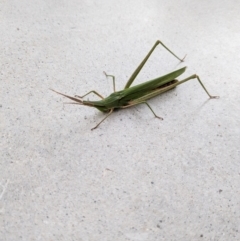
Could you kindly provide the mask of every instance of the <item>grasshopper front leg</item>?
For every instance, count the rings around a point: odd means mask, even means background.
[[[115,76],[107,74],[104,70],[103,73],[104,73],[106,77],[111,77],[113,81],[113,88],[114,92],[116,92],[115,85]]]
[[[98,96],[102,99],[104,99],[104,97],[94,90],[90,91],[86,94],[82,96],[76,95],[74,96],[81,99],[90,94],[91,93],[93,93]]]

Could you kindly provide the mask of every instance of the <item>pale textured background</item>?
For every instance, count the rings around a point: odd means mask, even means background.
[[[175,240],[181,241],[204,240],[240,240],[240,95],[240,0],[166,1],[162,0],[114,1],[54,1],[0,0],[0,101],[1,123],[0,200],[0,241],[33,240],[79,240],[86,241],[111,240],[130,241]],[[114,113],[95,131],[89,130],[105,116],[94,109],[72,105],[63,105],[66,99],[51,92],[49,87],[71,95],[82,94],[94,89],[106,96],[112,92],[112,82],[102,74],[103,70],[116,76],[117,89],[122,89],[128,78],[158,38],[180,56],[187,54],[186,62],[182,64],[159,46],[137,79],[136,84],[162,75],[186,65],[188,69],[180,79],[195,73],[199,75],[211,94],[220,95],[221,99],[208,101],[208,97],[195,79],[167,93],[148,101],[156,113],[165,118],[163,122],[156,119],[144,104]]]

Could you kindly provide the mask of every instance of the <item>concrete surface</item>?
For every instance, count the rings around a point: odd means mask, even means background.
[[[125,240],[129,241],[176,240],[186,241],[191,240],[240,240],[240,155],[239,151],[240,135],[240,64],[240,4],[239,0],[167,1],[160,0],[118,1],[39,1],[0,1],[0,73],[1,95],[0,101],[1,125],[0,198],[0,241],[33,240],[94,240]],[[157,77],[184,66],[189,67],[180,80],[197,72],[211,94],[220,96],[219,100],[210,100],[196,80],[190,81],[169,92],[150,100],[149,104],[164,120],[155,119],[147,107],[143,105],[116,112],[94,131],[89,130],[103,118],[103,114],[92,108],[62,104],[68,100],[48,90],[52,88],[70,95],[80,95],[94,89],[105,96],[112,92],[112,81],[103,75],[103,71],[116,75],[116,86],[119,91],[158,38],[180,56],[187,54],[186,61],[182,64],[159,46],[135,81],[139,83]],[[98,99],[90,95],[88,99]]]

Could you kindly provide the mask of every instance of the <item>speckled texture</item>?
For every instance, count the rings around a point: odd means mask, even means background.
[[[157,0],[119,1],[32,1],[22,0],[18,1],[0,1],[0,82],[1,144],[0,179],[0,241],[32,240],[97,241],[101,240],[138,241],[172,240],[183,241],[202,240],[231,241],[240,240],[240,94],[240,48],[239,19],[240,5],[238,0],[170,1]],[[156,113],[164,117],[163,121],[155,119],[147,107],[143,105],[116,112],[94,131],[89,130],[104,117],[95,109],[73,105],[63,105],[66,99],[51,92],[49,87],[71,95],[81,95],[94,88],[105,96],[112,92],[112,82],[102,74],[103,70],[116,76],[116,89],[121,89],[131,74],[158,38],[180,56],[187,54],[186,62],[181,64],[162,48],[158,48],[136,80],[136,84],[162,75],[186,65],[188,69],[181,78],[197,73],[211,93],[222,98],[210,101],[196,80],[190,81],[169,92],[149,101]]]

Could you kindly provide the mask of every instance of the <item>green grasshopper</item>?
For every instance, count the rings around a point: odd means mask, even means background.
[[[127,82],[123,90],[119,91],[115,91],[115,76],[104,73],[107,77],[111,77],[113,81],[113,86],[114,92],[105,98],[97,92],[93,90],[82,96],[78,96],[76,95],[73,97],[66,95],[51,89],[53,91],[74,101],[72,104],[85,105],[85,106],[94,107],[103,112],[107,112],[108,113],[104,119],[102,120],[94,127],[90,130],[96,129],[106,118],[110,116],[115,109],[123,109],[134,106],[140,104],[146,104],[149,108],[156,118],[163,120],[163,118],[157,116],[153,110],[150,106],[146,101],[147,100],[171,89],[189,80],[193,79],[197,79],[207,94],[211,98],[220,98],[217,96],[211,96],[201,81],[199,77],[195,74],[178,82],[176,78],[185,72],[186,67],[179,69],[168,74],[132,87],[130,87],[133,82],[156,47],[160,44],[169,52],[175,57],[183,63],[185,56],[182,60],[177,56],[168,48],[160,41],[158,39],[154,45],[146,56],[131,76]],[[98,101],[83,100],[84,97],[91,93],[93,93],[102,99]]]

